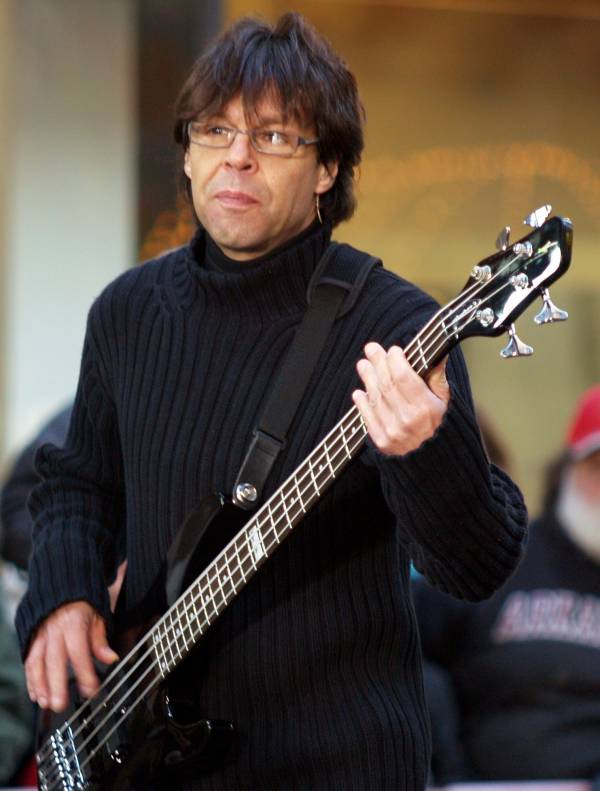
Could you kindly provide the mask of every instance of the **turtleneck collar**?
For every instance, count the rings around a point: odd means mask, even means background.
[[[188,271],[205,293],[208,300],[227,304],[229,311],[238,309],[245,313],[258,313],[262,318],[300,312],[306,308],[306,291],[311,277],[331,238],[331,225],[315,222],[297,236],[265,255],[246,261],[236,261],[225,255],[201,226],[190,243],[186,256]]]
[[[205,233],[205,255],[204,266],[209,271],[218,271],[228,273],[238,273],[260,267],[272,260],[284,255],[318,233],[323,226],[316,220],[296,236],[262,256],[242,261],[231,258],[225,254],[208,233]]]

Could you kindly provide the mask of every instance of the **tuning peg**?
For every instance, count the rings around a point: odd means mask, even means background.
[[[525,218],[523,222],[533,228],[537,228],[541,227],[549,216],[552,210],[552,206],[548,204],[545,204],[534,211]]]
[[[501,357],[508,358],[522,356],[532,356],[534,349],[520,340],[516,333],[514,324],[511,324],[508,331],[509,337],[509,341],[505,347],[500,352]]]
[[[505,251],[509,244],[510,234],[511,230],[510,226],[505,226],[500,232],[496,240],[495,247],[500,251]]]
[[[534,318],[535,323],[539,325],[560,321],[564,321],[568,319],[568,312],[560,309],[554,305],[550,298],[549,289],[542,289],[543,307],[542,309]]]

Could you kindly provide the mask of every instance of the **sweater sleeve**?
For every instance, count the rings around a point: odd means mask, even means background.
[[[122,460],[118,435],[116,413],[106,366],[107,352],[102,357],[94,332],[92,307],[85,339],[78,388],[69,429],[63,448],[47,443],[36,452],[36,468],[42,480],[30,494],[29,507],[33,522],[33,547],[29,569],[29,586],[17,612],[16,623],[22,654],[26,655],[31,638],[36,628],[53,610],[70,601],[86,600],[109,622],[110,616],[107,582],[114,572],[119,535],[123,526],[124,510]]]
[[[368,455],[379,471],[383,493],[389,508],[395,515],[405,543],[416,567],[436,588],[462,599],[479,600],[490,596],[514,570],[521,556],[527,521],[527,513],[520,490],[505,473],[490,463],[482,443],[475,417],[466,368],[461,351],[456,347],[450,354],[447,372],[451,393],[448,408],[435,434],[417,449],[401,457],[383,455],[369,444]]]

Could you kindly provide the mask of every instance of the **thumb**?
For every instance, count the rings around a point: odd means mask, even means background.
[[[109,646],[106,635],[106,628],[105,623],[98,615],[94,620],[92,624],[90,636],[90,641],[92,652],[95,658],[106,664],[112,664],[120,658],[117,653]]]
[[[427,379],[427,384],[430,390],[441,400],[447,404],[450,397],[450,387],[446,375],[446,370],[447,356],[439,364],[432,369]]]

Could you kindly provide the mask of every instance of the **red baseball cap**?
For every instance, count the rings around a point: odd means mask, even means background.
[[[567,431],[567,445],[573,459],[578,460],[586,457],[600,449],[600,383],[585,391],[578,401],[577,407]]]

